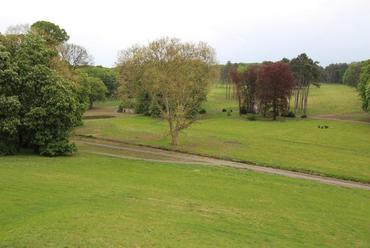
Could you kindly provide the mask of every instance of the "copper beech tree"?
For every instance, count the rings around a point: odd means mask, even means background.
[[[280,62],[276,62],[278,63],[265,64],[260,67],[258,71],[256,92],[257,96],[258,100],[259,98],[261,111],[265,114],[268,110],[272,108],[273,117],[274,121],[278,115],[288,109],[288,100],[294,87],[295,83],[294,77],[289,67],[286,63]]]
[[[136,93],[144,91],[149,95],[152,102],[160,112],[160,116],[168,122],[172,145],[177,145],[179,133],[184,129],[188,127],[196,120],[197,113],[206,97],[211,84],[217,77],[217,69],[214,50],[205,43],[183,43],[177,39],[164,38],[152,42],[145,46],[136,46],[122,52],[119,60],[120,70],[120,79],[127,96],[135,96]]]

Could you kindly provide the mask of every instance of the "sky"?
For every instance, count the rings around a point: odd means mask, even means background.
[[[70,37],[69,42],[84,46],[94,58],[96,65],[113,66],[117,60],[118,52],[135,44],[144,45],[153,40],[164,37],[174,37],[193,42],[204,41],[215,49],[219,63],[232,62],[250,62],[277,61],[284,57],[292,58],[304,52],[324,66],[333,63],[358,61],[370,58],[370,0],[202,0],[134,0],[130,1],[116,0],[95,1],[91,0],[64,0],[60,1],[44,0],[13,0],[0,3],[0,33],[4,32],[8,26],[27,23],[31,24],[39,20],[46,20],[57,24],[66,30]]]

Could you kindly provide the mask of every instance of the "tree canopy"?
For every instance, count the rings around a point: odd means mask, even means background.
[[[183,43],[177,39],[164,38],[151,42],[146,46],[138,47],[134,47],[123,52],[120,61],[121,72],[123,72],[120,76],[128,91],[133,90],[133,94],[137,93],[144,90],[150,97],[151,103],[157,107],[161,117],[165,119],[169,125],[169,130],[172,140],[172,145],[177,145],[179,132],[188,127],[196,120],[197,111],[205,100],[210,84],[218,78],[217,69],[214,50],[205,43]]]
[[[75,148],[68,140],[71,130],[81,123],[81,117],[84,109],[82,104],[78,100],[77,84],[62,77],[56,70],[51,67],[52,62],[57,55],[56,51],[45,38],[44,34],[40,35],[36,32],[31,32],[21,36],[0,36],[0,135],[0,154],[11,154],[22,148],[30,148],[41,155],[58,155],[72,153]]]
[[[275,121],[280,112],[281,113],[287,110],[288,106],[288,100],[290,96],[292,90],[295,84],[294,80],[294,76],[290,70],[289,65],[283,62],[277,62],[275,63],[262,65],[258,71],[256,92],[260,103],[260,108],[262,109],[262,113],[266,113],[272,107],[272,116]]]

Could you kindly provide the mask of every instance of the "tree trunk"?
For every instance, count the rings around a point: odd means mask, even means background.
[[[173,146],[177,146],[178,144],[178,133],[179,135],[178,131],[172,130],[171,133],[171,145]]]
[[[309,90],[309,86],[307,86],[305,94],[304,107],[303,111],[305,116],[306,114],[307,116],[307,112],[308,98]]]
[[[276,99],[274,99],[273,102],[273,120],[276,120],[277,114],[277,106]]]

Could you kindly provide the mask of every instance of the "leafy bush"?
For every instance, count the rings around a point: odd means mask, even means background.
[[[69,155],[74,153],[77,149],[75,145],[68,142],[68,140],[62,140],[60,141],[49,143],[45,146],[40,147],[40,152],[39,150],[40,155],[47,156],[52,156]]]
[[[206,114],[207,113],[206,109],[202,108],[198,110],[198,113],[201,114]]]
[[[295,116],[294,112],[290,111],[289,112],[281,115],[283,117],[291,118],[295,118]]]
[[[254,115],[250,115],[246,117],[248,118],[247,119],[250,121],[256,121],[256,116]]]

